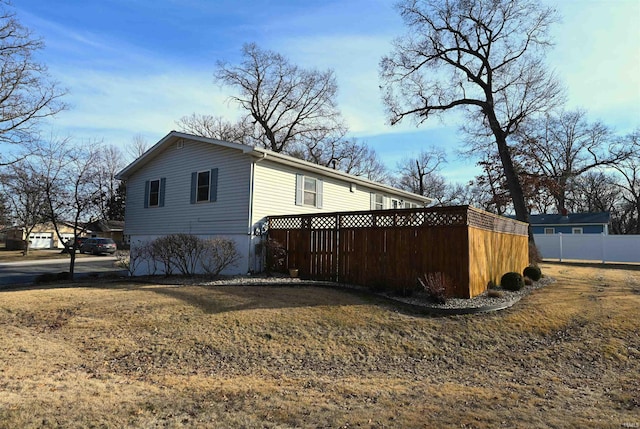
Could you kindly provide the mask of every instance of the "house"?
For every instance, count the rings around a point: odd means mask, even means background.
[[[559,214],[533,214],[528,217],[534,234],[603,234],[608,235],[608,225],[610,221],[610,212],[588,213],[565,213]]]
[[[118,179],[127,181],[127,202],[125,212],[125,236],[129,239],[132,250],[140,244],[168,234],[187,233],[206,238],[219,236],[233,238],[243,258],[233,273],[244,273],[262,270],[261,259],[257,257],[255,247],[265,230],[267,216],[276,215],[397,208],[415,208],[427,205],[433,200],[428,198],[268,150],[172,131],[141,156],[116,175]]]
[[[113,239],[117,244],[119,248],[123,246],[124,240],[123,236],[124,230],[124,221],[104,220],[97,220],[88,223],[86,226],[87,230],[87,234],[91,237],[101,237]]]

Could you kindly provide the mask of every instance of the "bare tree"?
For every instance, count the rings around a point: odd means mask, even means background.
[[[257,130],[253,138],[256,146],[260,146],[276,152],[285,152],[296,143],[316,140],[318,135],[343,134],[343,126],[335,100],[337,86],[333,70],[321,71],[304,69],[292,64],[283,56],[272,51],[261,50],[255,43],[243,45],[242,54],[243,58],[240,64],[232,65],[225,62],[218,62],[215,76],[218,81],[237,90],[239,94],[229,97],[247,112],[247,119]]]
[[[47,216],[52,223],[60,242],[64,244],[71,256],[69,272],[73,278],[78,238],[86,231],[86,223],[99,217],[100,211],[97,202],[100,198],[101,190],[94,178],[98,173],[95,168],[97,162],[99,158],[100,148],[99,142],[92,145],[73,145],[70,139],[53,139],[47,144],[43,145],[36,157],[47,202]],[[73,240],[65,241],[62,236],[62,227],[65,223],[73,229]]]
[[[126,148],[127,154],[130,160],[132,161],[138,158],[144,154],[150,146],[148,142],[142,134],[135,134],[132,139],[131,145]]]
[[[524,194],[509,151],[508,139],[526,118],[555,106],[562,100],[562,90],[556,79],[546,71],[543,61],[544,49],[550,44],[546,37],[549,27],[556,20],[555,11],[534,0],[405,0],[398,6],[410,33],[396,40],[393,53],[381,60],[381,68],[385,103],[388,108],[392,125],[410,116],[420,124],[433,115],[460,107],[468,114],[468,124],[477,124],[490,132],[497,148],[517,219],[527,222],[528,214]]]
[[[599,122],[588,123],[585,110],[567,111],[530,121],[523,126],[518,133],[520,142],[519,153],[528,166],[528,174],[537,178],[555,200],[558,213],[567,208],[567,197],[578,177],[598,167],[615,165],[629,156],[629,150],[618,145],[611,132],[605,125]]]
[[[620,175],[622,179],[618,182],[618,186],[623,190],[623,197],[628,207],[631,219],[625,232],[629,234],[640,234],[640,128],[622,139],[625,145],[630,151],[630,155],[624,160],[614,165],[614,167]]]
[[[443,150],[432,146],[430,149],[421,151],[416,157],[406,157],[397,164],[397,171],[396,185],[400,188],[417,194],[434,198],[433,195],[444,196],[444,178],[439,174],[442,164],[446,162],[446,155]]]
[[[114,177],[125,165],[124,157],[122,152],[118,147],[111,145],[105,145],[101,142],[96,146],[98,147],[96,157],[95,173],[94,180],[101,191],[97,204],[100,210],[102,219],[110,219],[109,214],[110,207],[115,200],[119,192],[119,187],[120,181]]]
[[[23,160],[10,165],[6,174],[2,175],[1,184],[13,213],[15,219],[23,230],[24,237],[23,241],[24,249],[24,256],[28,255],[30,248],[29,238],[35,227],[47,220],[45,215],[46,211],[46,197],[40,176],[36,171],[31,163],[25,160]]]
[[[59,88],[57,83],[50,79],[46,66],[36,61],[33,56],[45,46],[42,40],[37,38],[17,20],[16,15],[6,7],[8,1],[0,0],[0,55],[1,59],[0,80],[0,144],[17,145],[23,147],[34,143],[41,120],[54,115],[67,107],[60,99],[66,93]],[[10,163],[16,160],[0,156],[0,163]],[[9,150],[4,150],[0,153],[8,154]]]
[[[184,116],[176,122],[181,131],[188,133],[213,139],[243,144],[251,144],[252,125],[242,121],[235,124],[225,119],[221,116],[214,116],[210,115],[194,113],[188,116]]]

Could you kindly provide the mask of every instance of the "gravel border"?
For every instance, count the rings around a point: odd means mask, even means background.
[[[455,298],[448,299],[444,305],[430,302],[424,293],[418,292],[412,296],[406,297],[384,292],[379,293],[362,286],[323,281],[305,280],[277,274],[272,276],[259,275],[233,276],[226,276],[215,280],[211,280],[200,277],[161,277],[157,276],[140,278],[135,280],[159,284],[215,286],[268,286],[279,287],[302,286],[315,286],[351,290],[374,295],[396,303],[400,303],[418,312],[436,315],[458,315],[491,312],[505,309],[511,307],[533,291],[554,282],[552,278],[544,277],[531,285],[527,285],[519,291],[510,291],[500,288],[494,289],[501,293],[501,297],[488,297],[488,290],[471,299]]]

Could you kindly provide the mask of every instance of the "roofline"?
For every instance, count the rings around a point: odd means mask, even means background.
[[[532,227],[533,226],[561,226],[580,225],[606,225],[609,223],[607,222],[575,222],[571,223],[567,222],[568,223],[530,223]]]
[[[162,146],[168,141],[173,138],[180,138],[203,142],[204,143],[214,143],[221,146],[242,151],[243,153],[247,153],[253,150],[250,146],[199,136],[189,134],[176,131],[171,131],[153,146],[145,151],[143,154],[115,175],[115,178],[119,180],[126,180],[130,172],[135,171],[140,166],[144,164],[153,157],[153,153],[157,149]]]
[[[350,174],[306,161],[287,155],[260,148],[255,148],[242,144],[223,141],[189,134],[175,131],[171,131],[142,155],[122,170],[116,174],[116,178],[120,180],[126,180],[130,175],[133,172],[153,158],[155,151],[164,145],[170,140],[174,138],[180,138],[212,144],[232,149],[238,150],[253,157],[263,159],[268,159],[280,164],[292,166],[303,170],[315,172],[320,172],[325,176],[353,182],[372,189],[403,196],[408,199],[417,200],[429,205],[434,199],[416,194]]]

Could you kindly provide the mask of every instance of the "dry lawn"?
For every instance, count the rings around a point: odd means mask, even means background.
[[[0,428],[174,427],[259,428],[325,427],[428,427],[526,428],[535,427],[640,427],[640,270],[544,264],[543,272],[558,282],[532,293],[511,309],[496,313],[442,318],[426,317],[365,295],[331,289],[307,287],[214,287],[146,285],[122,283],[0,292]]]
[[[61,253],[61,249],[51,249],[43,250],[33,249],[29,251],[28,255],[23,255],[23,251],[19,250],[7,250],[3,248],[0,248],[0,263],[9,262],[15,262],[33,260],[67,259],[70,259],[70,255]],[[77,251],[76,256],[77,259],[94,255],[81,254]]]

